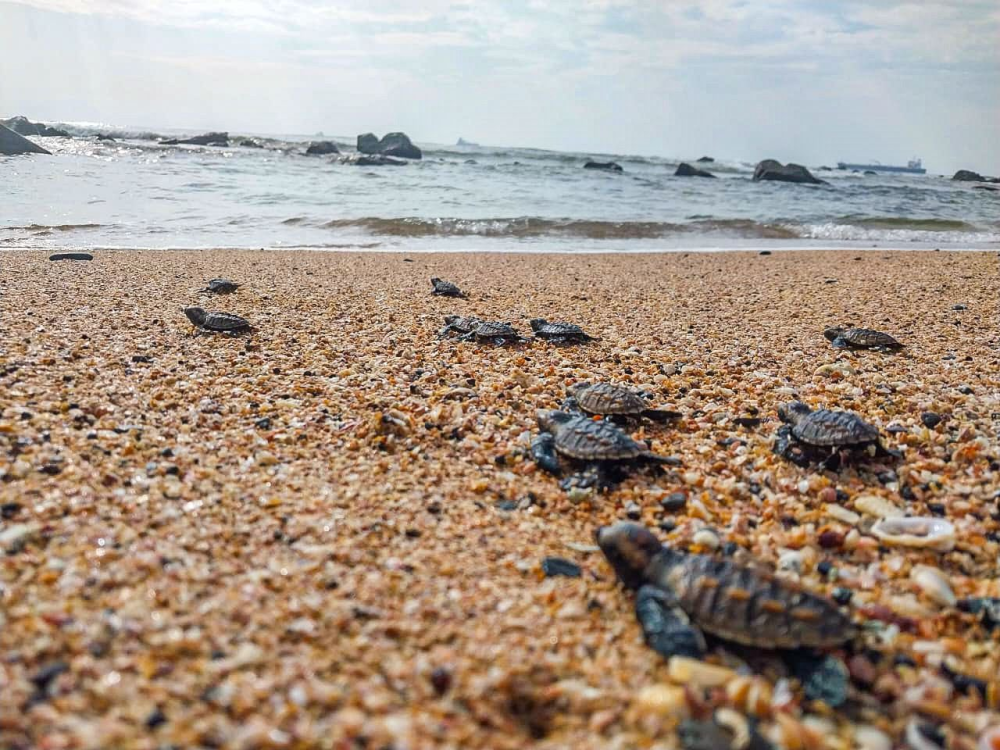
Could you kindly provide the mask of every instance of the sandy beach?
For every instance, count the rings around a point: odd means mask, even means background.
[[[27,748],[675,748],[677,724],[723,705],[760,718],[759,732],[787,748],[890,748],[915,720],[937,728],[945,747],[973,749],[981,731],[1000,722],[1000,644],[988,627],[953,604],[968,597],[998,597],[1000,366],[997,253],[841,251],[623,255],[397,254],[221,251],[97,251],[93,262],[50,262],[42,251],[0,252],[0,747]],[[747,655],[717,647],[707,660],[732,670],[683,678],[643,642],[631,595],[592,544],[599,525],[637,519],[677,548],[726,554],[780,569],[818,593],[845,588],[864,645],[838,652],[850,670],[852,698],[837,710],[809,700],[773,659],[738,677]],[[676,424],[638,423],[631,432],[682,465],[634,472],[615,490],[572,499],[527,456],[537,409],[557,407],[578,380],[615,380],[650,390],[656,405],[685,414]],[[771,453],[777,406],[796,397],[815,407],[856,410],[905,456],[898,463],[864,462],[831,473],[800,467]],[[502,348],[435,337],[448,313],[509,321],[527,335],[533,316],[578,323],[601,340],[578,348],[532,343]],[[943,518],[955,526],[953,551],[882,545],[869,531],[886,503],[910,515]],[[907,345],[899,355],[834,350],[822,329],[844,322],[885,330]],[[255,328],[246,336],[195,335],[180,308],[193,304],[243,315]],[[217,275],[245,284],[233,295],[212,298],[197,291]],[[432,275],[454,281],[471,296],[466,300],[430,296]],[[550,556],[579,565],[580,577],[546,576],[540,564]],[[928,429],[924,413],[942,417]]]

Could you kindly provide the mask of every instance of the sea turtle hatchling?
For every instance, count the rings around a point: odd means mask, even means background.
[[[431,279],[433,295],[457,298],[467,298],[466,294],[460,290],[458,286],[453,283],[435,277]]]
[[[900,456],[899,452],[888,450],[881,445],[878,429],[853,412],[828,410],[824,409],[814,411],[799,400],[780,405],[777,416],[785,423],[775,434],[774,451],[780,455],[800,465],[805,465],[820,455],[830,469],[830,460],[836,460],[842,450],[855,450],[868,451],[875,456]]]
[[[470,331],[460,336],[458,340],[484,342],[488,342],[500,346],[509,343],[518,343],[526,341],[510,323],[480,320]]]
[[[444,319],[445,325],[438,333],[439,337],[444,337],[451,333],[456,333],[460,335],[468,334],[483,322],[479,317],[472,316],[447,315]]]
[[[849,618],[832,600],[809,591],[797,583],[776,577],[767,571],[710,555],[687,553],[664,546],[648,528],[636,523],[620,522],[597,530],[596,541],[621,582],[630,589],[637,589],[637,611],[648,642],[660,653],[690,655],[699,649],[704,652],[703,632],[723,640],[747,646],[767,649],[834,648],[852,639],[857,633]],[[660,618],[643,617],[638,604],[649,605],[650,601],[660,604]]]
[[[590,383],[585,381],[574,384],[567,389],[568,397],[562,406],[566,410],[579,410],[592,415],[599,415],[615,419],[624,419],[645,417],[655,421],[665,422],[682,416],[679,412],[650,408],[646,398],[638,392],[626,386],[607,382]]]
[[[202,330],[235,334],[250,329],[250,324],[248,320],[238,315],[222,312],[209,312],[200,307],[186,307],[182,310],[193,325]]]
[[[541,318],[530,319],[530,324],[535,337],[556,344],[568,344],[585,343],[598,340],[583,331],[579,325],[562,322],[550,322]]]
[[[585,472],[571,477],[563,483],[564,488],[575,486],[585,488],[595,485],[610,486],[613,482],[612,472],[628,466],[643,463],[678,464],[677,459],[652,453],[646,444],[635,440],[623,430],[608,421],[596,421],[586,416],[557,410],[541,410],[536,413],[541,432],[531,442],[531,456],[539,467],[551,474],[560,475],[562,471],[560,456],[585,467]]]
[[[236,292],[241,285],[225,278],[214,278],[209,281],[207,287],[199,291],[218,294],[228,294]]]
[[[839,349],[872,349],[886,351],[897,351],[903,348],[902,344],[889,334],[880,331],[864,328],[838,326],[824,329],[824,337],[831,342],[832,346]]]

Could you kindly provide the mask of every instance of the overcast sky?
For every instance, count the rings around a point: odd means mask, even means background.
[[[24,114],[36,119],[259,132],[345,135],[403,129],[418,141],[451,142],[459,137],[483,143],[586,151],[756,159],[770,157],[815,165],[843,159],[900,163],[917,154],[934,173],[964,168],[1000,174],[1000,0],[936,0],[834,2],[827,0],[575,0],[418,0],[0,0],[0,114]]]

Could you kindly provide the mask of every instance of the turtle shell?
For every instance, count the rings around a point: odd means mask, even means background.
[[[240,316],[233,314],[221,312],[209,312],[205,314],[204,322],[201,325],[202,328],[215,331],[237,331],[249,328],[250,324],[248,320]]]
[[[531,326],[536,336],[543,338],[557,338],[588,340],[592,338],[578,325],[562,322],[550,322],[539,319],[531,321]]]
[[[432,294],[451,297],[463,297],[464,295],[461,291],[458,286],[453,283],[437,278],[432,278],[431,281],[433,287]]]
[[[610,422],[596,421],[584,416],[578,416],[554,426],[555,447],[558,452],[571,458],[589,461],[623,461],[638,458],[648,454],[647,446],[635,440],[622,430]]]
[[[818,410],[803,416],[792,425],[792,434],[798,440],[809,445],[828,447],[856,445],[876,442],[879,438],[878,430],[854,413],[842,411]]]
[[[851,346],[863,348],[880,348],[897,349],[902,348],[902,344],[889,334],[875,330],[863,328],[851,328],[841,332],[840,337]]]
[[[221,278],[213,278],[208,283],[207,290],[214,293],[225,294],[235,292],[239,285],[227,279]]]
[[[796,583],[778,578],[768,571],[707,555],[688,555],[666,550],[655,557],[649,569],[649,582],[674,594],[680,606],[701,630],[723,639],[748,646],[790,649],[803,647],[822,648],[840,645],[854,636],[854,629],[849,619],[832,600],[809,591]]]
[[[591,414],[608,415],[638,415],[649,408],[647,402],[638,393],[627,387],[611,383],[596,383],[592,384],[581,384],[570,389],[570,395],[574,397],[581,409]]]
[[[515,329],[508,323],[486,321],[478,324],[474,331],[475,335],[479,337],[490,338],[513,338],[519,335]]]
[[[480,325],[482,321],[479,318],[472,316],[467,317],[454,315],[445,316],[445,323],[450,329],[465,333],[470,332]]]

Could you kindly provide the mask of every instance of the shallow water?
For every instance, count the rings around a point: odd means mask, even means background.
[[[307,139],[291,137],[261,139],[267,148],[164,146],[146,138],[130,137],[112,143],[83,137],[41,139],[54,157],[0,157],[6,185],[0,221],[0,248],[31,247],[59,248],[142,247],[154,248],[261,247],[554,251],[645,250],[754,246],[795,247],[1000,247],[1000,194],[935,176],[861,174],[813,169],[829,186],[752,182],[752,162],[719,162],[703,165],[720,179],[673,177],[678,159],[469,146],[446,147],[423,144],[424,160],[401,167],[357,167],[303,154]],[[582,169],[589,158],[616,161],[625,169],[621,174]],[[354,150],[351,139],[336,138],[343,151]]]

